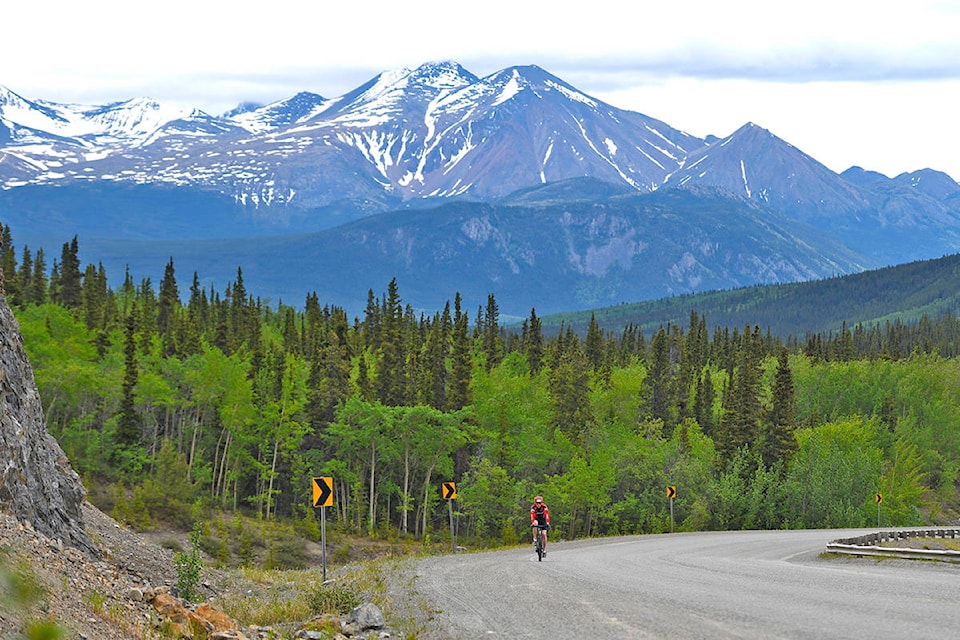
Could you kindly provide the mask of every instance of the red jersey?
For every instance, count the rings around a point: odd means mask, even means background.
[[[534,503],[531,508],[531,524],[550,524],[549,509],[545,503],[542,502],[538,504]]]

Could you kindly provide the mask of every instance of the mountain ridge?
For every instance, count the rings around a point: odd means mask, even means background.
[[[603,103],[536,65],[511,66],[480,78],[451,60],[381,73],[334,99],[305,91],[268,105],[245,105],[217,117],[198,110],[169,111],[150,99],[135,99],[92,108],[25,100],[5,88],[0,95],[0,217],[33,247],[51,242],[51,232],[80,233],[85,246],[95,241],[120,264],[135,264],[155,278],[167,257],[145,264],[158,251],[185,258],[177,262],[221,282],[242,265],[270,297],[302,296],[308,288],[336,290],[359,284],[359,270],[370,274],[361,291],[403,275],[423,297],[415,304],[430,308],[437,291],[466,288],[450,278],[463,278],[479,297],[495,292],[519,312],[523,296],[547,298],[550,309],[567,303],[567,310],[710,288],[817,278],[947,254],[960,249],[960,184],[942,172],[924,170],[891,178],[853,167],[841,175],[756,123],[747,123],[726,137],[697,138],[654,118]],[[446,226],[440,215],[461,216],[466,202],[488,205],[498,223],[478,226],[501,238],[501,248],[482,259],[484,276],[448,265],[426,239],[474,261],[478,238]],[[321,279],[304,283],[308,270],[285,262],[286,275],[259,249],[268,243],[278,255],[312,255]],[[525,284],[517,238],[524,238],[529,252],[550,248],[536,262],[539,272]],[[356,244],[334,229],[361,222],[370,245]],[[368,258],[372,244],[393,248],[372,266],[345,268]],[[302,236],[309,233],[335,257],[318,257]],[[460,244],[455,247],[435,233],[438,227],[449,228]],[[566,284],[565,294],[542,293],[550,282]],[[642,204],[624,204],[642,195],[657,195]],[[622,271],[598,268],[605,259]],[[607,228],[602,242],[590,233]],[[68,122],[89,117],[84,127]],[[26,126],[47,124],[49,131]]]

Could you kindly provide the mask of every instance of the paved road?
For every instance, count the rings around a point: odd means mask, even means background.
[[[773,638],[912,639],[960,637],[960,565],[917,561],[819,557],[830,540],[865,533],[860,530],[826,531],[718,532],[641,536],[550,544],[548,557],[539,564],[531,549],[425,558],[416,566],[418,594],[441,611],[448,636],[462,640],[511,638],[590,640],[648,638]]]

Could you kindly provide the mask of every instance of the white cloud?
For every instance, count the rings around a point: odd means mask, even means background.
[[[747,122],[755,122],[839,173],[855,164],[893,177],[903,172],[929,168],[945,171],[960,180],[960,170],[955,151],[960,138],[960,121],[955,114],[955,103],[948,97],[960,95],[960,79],[922,82],[859,83],[855,82],[780,83],[737,80],[700,81],[679,78],[657,84],[599,93],[594,95],[612,104],[637,110],[697,136],[715,135],[723,137]]]
[[[276,0],[252,10],[225,0],[170,0],[133,12],[127,0],[52,0],[42,4],[16,0],[4,9],[5,30],[0,83],[27,97],[94,103],[145,95],[218,113],[244,100],[269,102],[306,89],[332,98],[385,70],[440,59],[456,60],[480,76],[514,64],[538,64],[584,91],[619,107],[640,111],[698,135],[728,133],[744,122],[752,120],[838,170],[855,163],[890,174],[931,165],[960,178],[960,162],[947,152],[960,144],[956,118],[950,111],[960,79],[960,3],[947,0],[818,0],[789,4],[759,0],[688,0],[683,3],[593,1],[587,5],[543,0],[491,0],[481,5],[460,5],[444,0],[427,0],[413,4],[379,0],[357,3]]]

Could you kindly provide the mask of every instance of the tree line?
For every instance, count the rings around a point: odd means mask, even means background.
[[[159,286],[126,273],[119,287],[111,289],[103,265],[79,265],[77,237],[66,243],[48,271],[43,250],[15,252],[11,230],[3,226],[0,259],[7,299],[18,316],[43,402],[47,424],[87,483],[115,488],[106,501],[139,500],[143,527],[154,517],[189,518],[193,503],[252,512],[264,518],[313,519],[309,479],[323,474],[335,478],[334,522],[349,530],[427,537],[446,524],[439,483],[458,481],[457,522],[462,534],[513,542],[524,531],[531,495],[544,494],[564,536],[666,531],[670,524],[665,486],[678,486],[678,527],[692,529],[864,526],[877,519],[873,495],[884,492],[884,518],[892,524],[917,524],[954,504],[960,463],[960,440],[953,427],[960,413],[958,361],[937,355],[958,334],[957,319],[949,317],[781,339],[755,326],[709,328],[705,317],[692,310],[687,325],[667,324],[648,334],[629,324],[620,332],[603,332],[593,318],[582,336],[568,326],[546,336],[534,308],[516,331],[502,326],[494,294],[475,310],[464,309],[459,294],[434,314],[417,313],[403,301],[395,279],[378,296],[370,289],[362,316],[349,319],[344,309],[322,303],[315,291],[306,295],[302,308],[266,304],[246,290],[241,269],[222,291],[201,287],[197,272],[184,296],[171,258]]]

